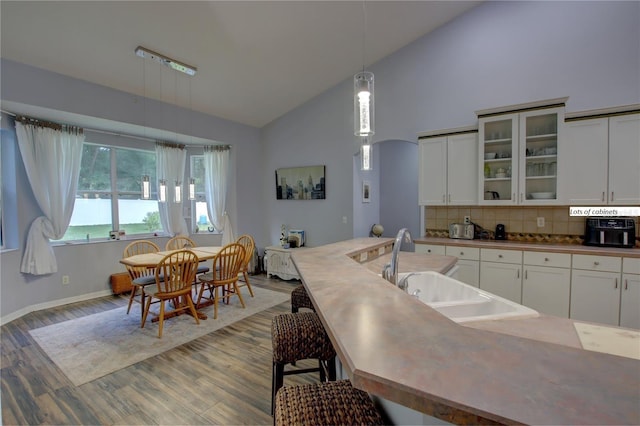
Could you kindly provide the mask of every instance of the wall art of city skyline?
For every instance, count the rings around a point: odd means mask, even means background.
[[[298,167],[280,168],[276,170],[276,198],[279,200],[302,200],[325,199],[325,165],[309,166]]]

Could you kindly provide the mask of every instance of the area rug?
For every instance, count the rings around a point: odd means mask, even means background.
[[[255,297],[243,296],[246,308],[242,308],[237,298],[233,297],[229,305],[219,304],[218,318],[213,320],[213,305],[200,310],[209,317],[197,326],[192,316],[184,315],[164,321],[163,337],[158,339],[158,324],[148,320],[144,328],[140,328],[140,304],[133,304],[130,314],[126,315],[126,306],[28,331],[38,344],[74,385],[79,386],[188,342],[288,300],[291,295],[255,287],[253,289]]]

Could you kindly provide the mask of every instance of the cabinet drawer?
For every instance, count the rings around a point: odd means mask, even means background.
[[[486,249],[482,248],[481,251],[481,259],[482,261],[518,264],[522,264],[522,251],[514,250],[487,249]]]
[[[480,249],[473,247],[448,246],[447,246],[445,251],[446,255],[458,257],[459,259],[472,260],[479,260],[480,256]]]
[[[581,255],[573,254],[573,269],[589,270],[598,271],[620,272],[622,260],[620,257],[612,257],[588,255]]]
[[[556,267],[571,268],[571,254],[559,253],[531,252],[525,251],[524,254],[523,261],[525,265],[544,266]]]
[[[417,253],[432,254],[444,255],[445,253],[445,246],[441,245],[437,245],[421,244],[417,243],[416,242],[414,251]]]
[[[623,258],[623,272],[625,273],[636,274],[640,274],[640,258]]]

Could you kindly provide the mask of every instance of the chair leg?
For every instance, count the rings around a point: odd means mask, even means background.
[[[272,396],[271,413],[273,416],[275,409],[275,397],[278,390],[283,386],[284,368],[284,364],[274,362],[272,370]]]
[[[219,288],[218,286],[214,286],[214,319],[217,319],[218,306],[219,292]]]
[[[163,324],[164,318],[165,304],[166,300],[161,300],[160,305],[159,322],[158,320],[159,326],[159,338],[162,338]]]
[[[205,282],[202,282],[201,285],[200,290],[196,292],[198,294],[196,302],[196,306],[200,306],[200,302],[203,296],[205,284]]]
[[[127,314],[129,314],[131,306],[137,292],[137,286],[133,286],[131,290],[130,296],[129,298],[127,310]],[[144,304],[141,308],[142,309],[144,308]]]
[[[254,292],[253,294],[252,288],[250,284],[248,275],[247,271],[243,271],[243,273],[244,279],[249,290],[251,297],[254,297]]]
[[[185,296],[187,300],[187,304],[192,315],[195,319],[195,320],[198,325],[200,324],[198,316],[193,302],[191,296],[191,294],[189,294]]]
[[[152,298],[150,296],[149,299],[146,305],[144,304],[143,304],[141,309],[142,311],[141,328],[144,328],[145,323],[150,309],[151,301]]]
[[[243,308],[245,308],[245,305],[241,294],[237,285],[237,282],[234,282],[233,284],[234,290],[238,297],[240,301]]]

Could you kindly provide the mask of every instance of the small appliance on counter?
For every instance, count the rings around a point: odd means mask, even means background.
[[[589,217],[586,219],[584,240],[584,245],[613,247],[626,248],[633,248],[635,244],[635,223],[633,218],[629,217]]]
[[[449,225],[449,237],[453,239],[467,239],[471,240],[474,239],[475,232],[475,228],[474,224],[470,223],[467,224],[463,223],[453,223]]]
[[[496,225],[495,234],[495,240],[506,240],[506,234],[505,225],[503,224],[498,224]]]

